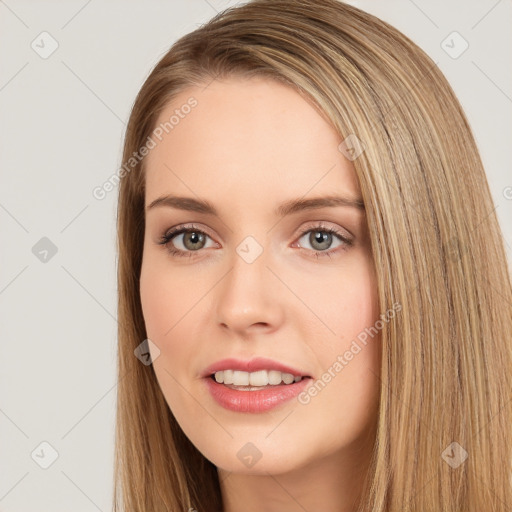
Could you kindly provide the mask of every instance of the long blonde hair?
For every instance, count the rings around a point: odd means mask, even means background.
[[[147,141],[163,108],[180,92],[191,85],[205,85],[215,78],[261,76],[290,85],[310,101],[343,138],[353,133],[364,143],[364,151],[354,162],[365,206],[377,278],[380,311],[386,311],[397,301],[403,306],[400,314],[382,329],[381,394],[373,456],[358,511],[370,512],[499,512],[512,504],[511,468],[512,456],[512,349],[512,293],[506,255],[483,167],[469,124],[448,82],[433,61],[409,39],[388,24],[352,6],[333,0],[257,0],[227,10],[177,41],[151,72],[136,98],[126,132],[123,162],[127,162]],[[134,350],[147,337],[138,293],[144,234],[144,159],[121,174],[118,206],[118,290],[119,340],[114,509],[139,512],[223,510],[217,470],[191,443],[176,422],[160,390],[152,366],[144,366],[134,355]]]

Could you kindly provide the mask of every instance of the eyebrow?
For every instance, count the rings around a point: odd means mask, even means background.
[[[279,205],[273,213],[277,216],[282,217],[299,212],[299,211],[317,209],[328,207],[352,207],[361,210],[365,209],[364,204],[362,200],[339,196],[324,196],[314,198],[289,200]],[[146,207],[146,211],[159,207],[169,207],[189,211],[218,216],[218,211],[211,203],[206,200],[187,197],[183,197],[168,195],[157,198]]]

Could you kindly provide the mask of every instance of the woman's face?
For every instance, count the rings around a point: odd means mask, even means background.
[[[232,79],[182,91],[162,113],[157,124],[169,123],[152,138],[156,144],[146,157],[146,225],[140,287],[143,312],[157,379],[170,409],[188,438],[217,467],[233,472],[278,474],[326,459],[345,461],[348,454],[360,456],[368,446],[366,435],[374,424],[378,405],[380,347],[379,334],[367,334],[379,317],[376,285],[364,210],[356,203],[362,199],[352,163],[338,148],[342,140],[304,97],[282,84],[261,78]],[[337,203],[319,201],[330,196],[345,199]],[[191,228],[189,233],[173,234],[172,229]]]

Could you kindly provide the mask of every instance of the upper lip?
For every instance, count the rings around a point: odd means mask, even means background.
[[[261,370],[275,370],[284,373],[289,373],[295,376],[310,377],[307,373],[290,366],[286,365],[274,360],[262,357],[259,357],[248,360],[244,360],[233,358],[229,358],[217,361],[206,368],[201,377],[208,377],[218,371],[229,370],[236,370],[248,372],[255,372]]]

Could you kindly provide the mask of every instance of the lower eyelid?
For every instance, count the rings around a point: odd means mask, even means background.
[[[301,245],[297,245],[300,243],[300,239],[307,235],[307,231],[306,234],[300,236],[298,240],[294,245],[299,250],[317,258],[323,256],[328,256],[330,257],[338,255],[340,252],[348,250],[352,244],[352,242],[341,237],[338,234],[332,233],[335,238],[340,242],[337,246],[333,247],[323,250],[316,250],[312,248],[308,248]]]
[[[176,247],[173,242],[181,236],[183,236],[190,232],[200,233],[200,234],[205,236],[207,240],[206,244],[208,244],[208,240],[213,242],[214,244],[216,243],[210,235],[201,230],[197,229],[185,229],[183,230],[179,230],[169,235],[165,235],[162,238],[162,245],[166,245],[170,244],[178,251],[191,253],[198,252],[205,249],[212,248],[210,247],[203,247],[197,251],[187,250],[181,249]]]
[[[200,233],[212,241],[217,244],[211,236],[203,230],[194,226],[184,226],[173,230],[175,232],[165,233],[157,244],[166,246],[170,252],[176,255],[183,255],[192,256],[196,253],[200,253],[206,249],[210,249],[213,247],[203,247],[196,251],[177,248],[172,242],[181,235],[184,235],[190,232],[196,232]],[[353,244],[351,239],[331,228],[320,225],[307,228],[295,238],[295,245],[307,234],[314,231],[330,233],[340,241],[340,245],[332,249],[328,249],[321,251],[300,246],[298,248],[314,255],[327,255],[347,248]]]

